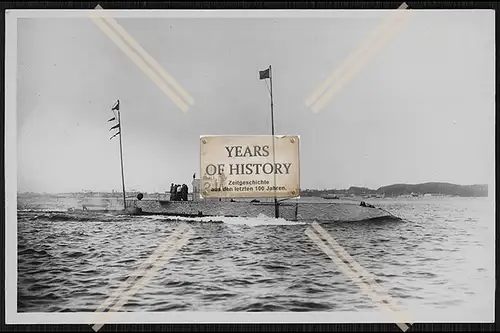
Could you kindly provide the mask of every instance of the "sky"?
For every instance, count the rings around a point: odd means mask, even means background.
[[[17,138],[18,190],[51,193],[87,190],[106,191],[121,189],[119,139],[110,140],[110,107],[120,98],[121,108],[125,181],[127,188],[147,192],[168,191],[171,183],[190,183],[194,172],[199,173],[200,135],[261,135],[271,133],[270,100],[265,80],[259,80],[258,72],[272,64],[275,130],[278,135],[300,135],[300,170],[301,188],[347,188],[354,185],[375,188],[395,183],[448,182],[459,184],[494,184],[494,11],[432,11],[413,11],[407,23],[332,97],[320,112],[314,114],[305,104],[305,99],[357,49],[362,41],[382,23],[388,13],[373,11],[354,11],[327,18],[116,18],[117,22],[194,98],[195,104],[184,113],[88,18],[30,18],[18,20],[17,107]]]

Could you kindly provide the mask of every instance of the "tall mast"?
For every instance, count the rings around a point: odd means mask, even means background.
[[[114,116],[114,117],[108,120],[108,122],[117,120],[119,124],[117,124],[112,127],[111,127],[110,131],[114,129],[118,128],[118,132],[113,135],[110,139],[111,141],[115,136],[119,135],[120,147],[121,174],[122,181],[123,201],[124,209],[126,209],[127,208],[126,203],[126,195],[124,177],[123,157],[122,134],[121,118],[120,111],[120,100],[118,99],[114,105],[111,110],[113,112]]]
[[[272,69],[270,64],[269,67],[269,72],[270,86],[271,108],[271,119],[272,135],[273,141],[272,145],[273,153],[273,165],[275,165],[275,140],[274,119],[274,114],[273,105],[274,107],[273,99],[273,95],[272,74]],[[279,218],[279,208],[276,195],[276,173],[274,173],[274,191],[275,195],[274,196],[275,214],[275,218]]]
[[[126,195],[124,179],[124,175],[123,158],[122,138],[122,136],[121,118],[119,108],[117,112],[118,116],[119,132],[120,150],[121,170],[122,185],[123,195],[123,199],[124,209],[126,209],[127,208],[126,203]]]

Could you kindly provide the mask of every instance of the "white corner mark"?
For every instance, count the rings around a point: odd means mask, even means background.
[[[90,12],[90,17],[97,26],[125,53],[152,81],[180,108],[184,112],[188,111],[190,105],[194,105],[194,100],[180,84],[159,65],[157,61],[141,47],[139,43],[119,25],[109,12],[103,10],[101,6],[97,5],[94,10]]]
[[[333,95],[337,92],[353,78],[360,70],[380,49],[388,41],[401,29],[409,18],[408,13],[411,11],[405,11],[408,7],[407,3],[402,3],[398,8],[393,15],[386,20],[374,31],[360,45],[347,59],[345,59],[341,66],[316,88],[307,98],[305,102],[306,106],[310,108],[312,112],[317,113],[324,108]]]

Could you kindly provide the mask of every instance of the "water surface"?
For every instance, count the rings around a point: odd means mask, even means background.
[[[189,243],[178,251],[169,262],[162,266],[152,280],[126,303],[122,311],[352,311],[373,309],[377,307],[304,233],[308,225],[264,218],[257,219],[227,218],[224,223],[172,221],[161,216],[139,217],[103,215],[85,216],[72,213],[23,207],[18,213],[18,312],[92,312],[182,223],[187,223],[195,232]],[[376,281],[405,308],[432,310],[473,308],[479,311],[490,311],[493,305],[494,279],[494,206],[488,198],[421,198],[368,201],[401,217],[402,221],[387,220],[326,224],[321,225],[340,245],[368,271],[376,276]]]

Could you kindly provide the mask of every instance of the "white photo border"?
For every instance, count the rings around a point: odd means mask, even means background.
[[[5,324],[90,324],[101,323],[101,314],[93,312],[18,313],[17,300],[18,287],[17,282],[17,20],[29,18],[70,18],[89,19],[89,14],[94,10],[5,10],[5,168]],[[391,315],[379,310],[364,312],[360,311],[352,312],[345,311],[335,312],[262,312],[256,313],[234,312],[125,312],[107,313],[104,324],[163,324],[186,323],[194,324],[209,323],[286,323],[390,323],[394,321]],[[126,18],[282,18],[314,18],[353,17],[364,18],[385,15],[392,11],[386,10],[357,10],[146,10],[107,10],[101,11],[103,17]],[[494,323],[494,308],[492,313],[473,313],[465,308],[463,312],[430,310],[416,314],[414,319],[418,323]],[[490,12],[494,18],[495,10],[480,10]]]

